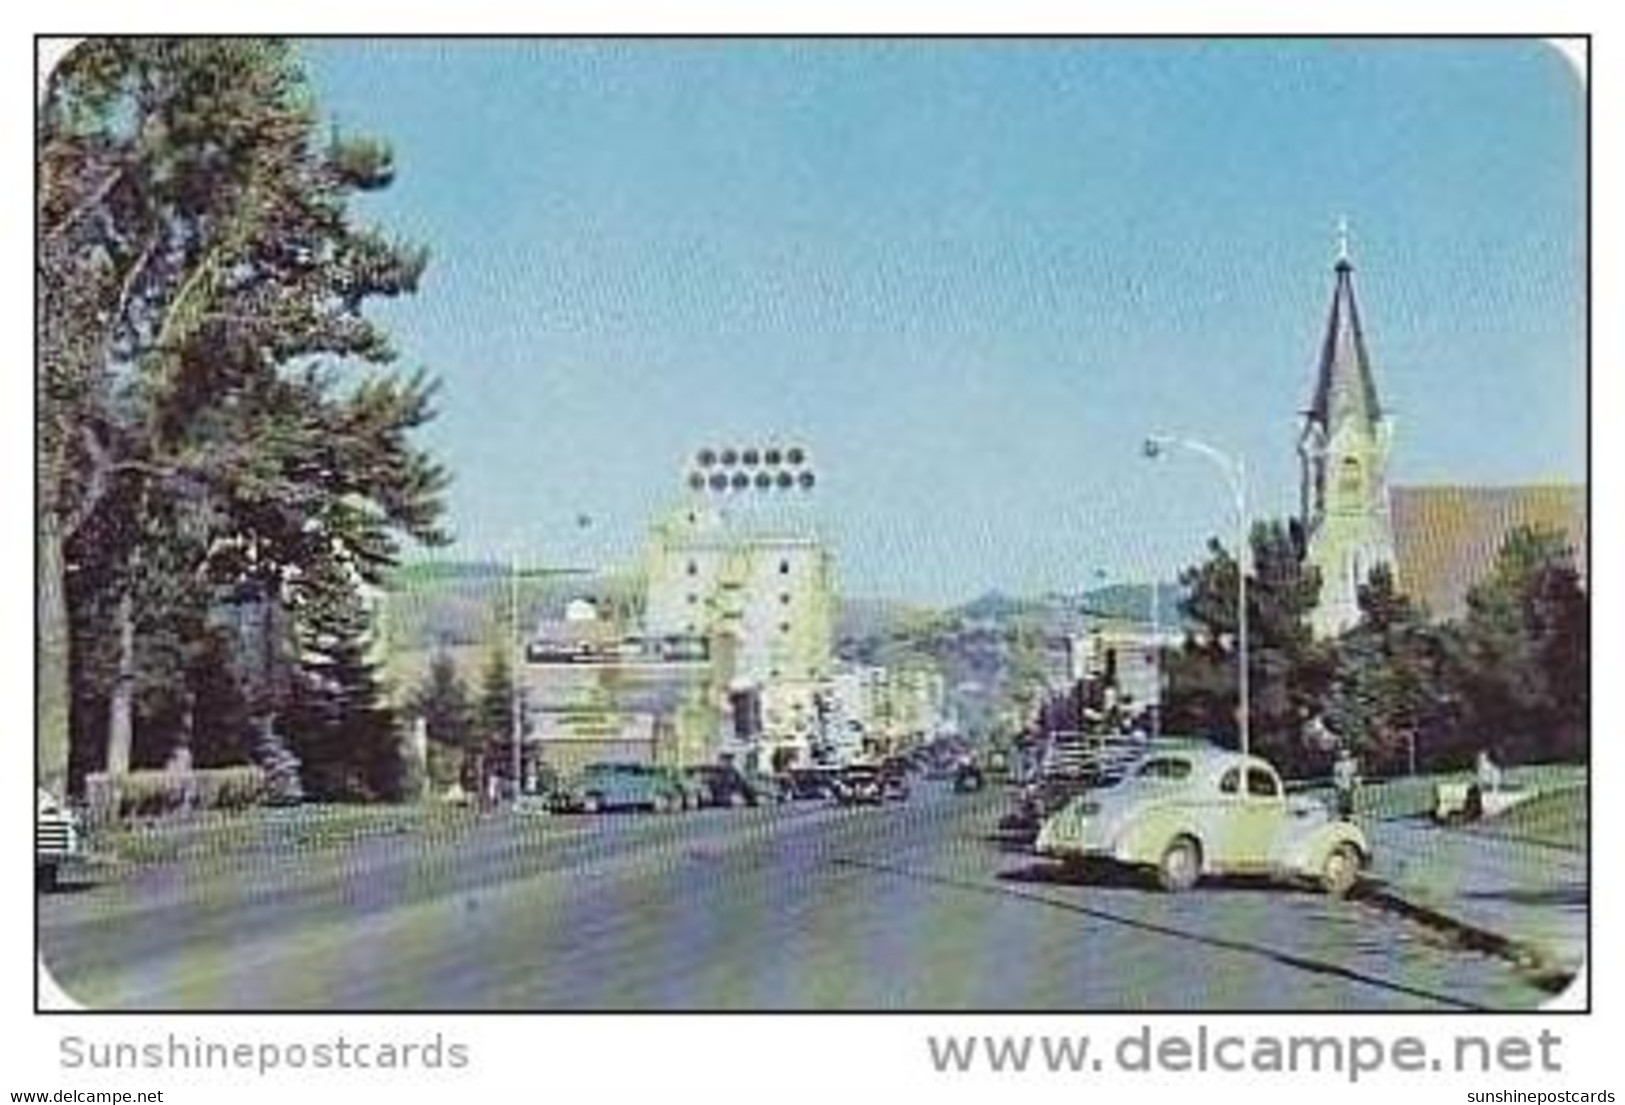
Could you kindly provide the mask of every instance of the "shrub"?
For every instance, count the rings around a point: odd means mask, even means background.
[[[92,825],[107,825],[128,820],[156,818],[208,810],[242,810],[258,804],[266,798],[266,776],[260,767],[245,765],[222,768],[186,770],[136,771],[121,775],[93,774],[86,778],[86,818]]]

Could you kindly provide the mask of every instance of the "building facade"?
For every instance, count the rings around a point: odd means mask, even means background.
[[[1301,476],[1300,515],[1306,562],[1320,571],[1321,595],[1309,621],[1317,637],[1334,636],[1359,621],[1358,590],[1377,566],[1394,564],[1395,549],[1387,473],[1393,428],[1380,403],[1354,291],[1353,268],[1345,244],[1334,268],[1334,290],[1313,394],[1298,441]]]
[[[698,504],[685,507],[655,526],[645,555],[646,591],[644,634],[651,639],[688,638],[704,640],[721,689],[734,744],[767,743],[799,760],[809,757],[829,714],[826,695],[833,670],[835,607],[834,564],[827,547],[812,535],[755,527],[748,518],[728,517],[715,508]]]

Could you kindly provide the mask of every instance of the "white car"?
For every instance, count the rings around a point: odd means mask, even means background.
[[[1213,747],[1153,753],[1117,784],[1074,798],[1042,824],[1035,846],[1039,854],[1073,865],[1102,860],[1154,872],[1158,883],[1169,892],[1187,889],[1205,875],[1252,874],[1308,881],[1337,896],[1354,887],[1371,856],[1369,841],[1357,824],[1336,818],[1317,800],[1287,797],[1278,772],[1265,760]]]
[[[36,884],[42,889],[52,889],[56,885],[60,868],[64,865],[82,858],[82,839],[76,815],[41,787],[37,789],[36,816]]]

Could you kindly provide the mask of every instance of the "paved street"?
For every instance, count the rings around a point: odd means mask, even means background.
[[[1522,983],[1502,961],[1451,948],[1430,932],[1368,905],[1251,886],[1220,886],[1172,897],[1129,884],[1063,883],[1027,855],[1003,850],[991,835],[1007,793],[960,797],[923,782],[909,803],[847,810],[818,803],[664,816],[472,818],[433,838],[399,835],[301,854],[254,854],[157,863],[40,900],[41,951],[58,981],[76,999],[99,1008],[582,1009],[1402,1009],[1527,1008],[1547,995]]]

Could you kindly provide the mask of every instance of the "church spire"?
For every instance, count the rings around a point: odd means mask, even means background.
[[[1361,430],[1373,429],[1382,416],[1363,335],[1352,279],[1354,265],[1350,259],[1348,222],[1341,218],[1338,228],[1338,255],[1334,267],[1335,283],[1326,332],[1323,341],[1315,393],[1307,417],[1328,434],[1349,419],[1354,419]]]
[[[1355,295],[1346,221],[1339,222],[1331,306],[1321,349],[1314,394],[1297,446],[1301,465],[1301,504],[1305,562],[1317,571],[1322,586],[1309,622],[1317,638],[1332,636],[1359,622],[1359,589],[1378,565],[1394,563],[1392,528],[1388,504],[1387,469],[1391,426],[1379,404]]]

